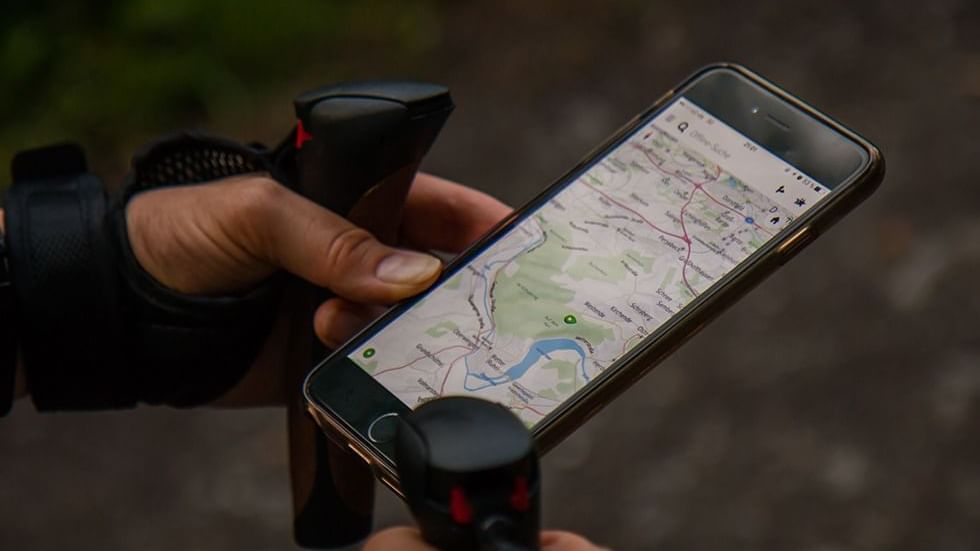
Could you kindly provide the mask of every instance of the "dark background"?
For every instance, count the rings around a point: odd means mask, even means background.
[[[427,170],[485,189],[516,206],[538,191],[629,118],[693,70],[716,59],[744,62],[880,144],[889,163],[886,181],[876,195],[545,458],[547,525],[573,529],[616,549],[968,550],[980,548],[980,292],[976,286],[980,260],[980,9],[966,0],[781,2],[520,0],[474,3],[377,0],[368,2],[145,0],[89,3],[13,2],[0,23],[0,164],[19,148],[67,137],[86,143],[106,180],[118,180],[134,147],[155,134],[191,125],[245,139],[276,140],[291,125],[291,96],[307,87],[340,79],[383,76],[428,79],[450,85],[459,107],[427,162]],[[39,415],[22,402],[0,425],[0,549],[283,549],[291,546],[283,412],[149,409],[118,413]],[[378,516],[381,525],[407,521],[402,505],[382,490]]]

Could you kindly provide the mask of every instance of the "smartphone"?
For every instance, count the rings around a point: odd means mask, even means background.
[[[444,395],[469,395],[505,404],[530,428],[541,451],[549,449],[651,369],[728,306],[790,258],[871,193],[883,179],[884,161],[878,149],[862,137],[742,66],[724,62],[700,70],[641,113],[567,173],[452,262],[429,291],[394,308],[324,360],[307,378],[305,392],[311,413],[327,431],[371,465],[384,484],[400,492],[392,455],[397,418],[421,403]]]

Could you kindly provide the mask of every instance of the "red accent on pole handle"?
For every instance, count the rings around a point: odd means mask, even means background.
[[[527,479],[523,476],[515,477],[514,486],[514,490],[511,496],[510,502],[513,509],[520,512],[524,512],[528,510],[530,506],[530,499]]]
[[[453,521],[458,524],[468,524],[472,521],[473,511],[466,499],[463,488],[457,486],[452,488],[450,494],[450,511]]]
[[[301,119],[297,119],[297,123],[295,145],[296,149],[301,149],[304,143],[312,139],[313,135],[305,130]]]

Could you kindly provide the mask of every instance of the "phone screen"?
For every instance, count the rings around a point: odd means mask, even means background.
[[[440,284],[353,349],[348,358],[409,407],[443,395],[469,395],[502,403],[532,427],[627,353],[801,215],[829,195],[830,189],[732,128],[683,95],[672,102],[553,192],[538,208],[526,212],[513,227],[449,274]]]

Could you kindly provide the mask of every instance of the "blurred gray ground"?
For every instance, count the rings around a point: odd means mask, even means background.
[[[573,529],[616,549],[968,550],[980,548],[980,245],[980,10],[966,1],[689,2],[505,2],[448,5],[440,52],[425,73],[408,75],[449,83],[459,107],[426,167],[520,205],[635,113],[701,64],[722,59],[744,62],[865,134],[884,149],[889,175],[875,196],[546,457],[546,525]],[[284,422],[281,411],[179,411],[145,408],[135,412],[38,416],[23,402],[0,428],[0,549],[290,549]],[[381,491],[378,523],[386,525],[407,520],[400,503]]]

